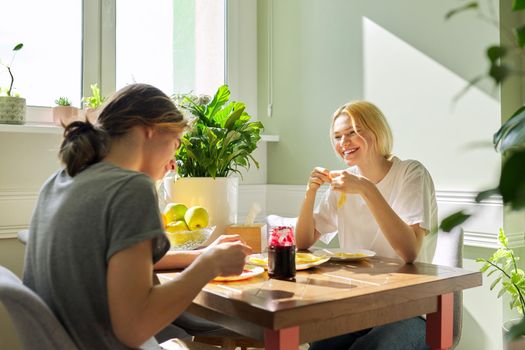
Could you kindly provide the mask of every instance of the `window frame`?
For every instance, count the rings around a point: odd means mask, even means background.
[[[82,39],[81,90],[82,96],[87,96],[91,93],[90,88],[91,84],[97,83],[103,96],[107,96],[114,92],[116,87],[116,0],[82,0]],[[256,45],[252,41],[257,38],[257,28],[253,21],[256,17],[256,1],[236,0],[225,0],[225,25],[224,32],[225,38],[224,77],[225,83],[229,85],[234,98],[249,103],[253,109],[250,113],[255,117],[257,110],[257,90]],[[52,107],[32,106],[27,106],[26,118],[29,124],[52,124]],[[241,36],[236,30],[241,26],[246,29],[250,27],[247,34]],[[249,62],[253,65],[240,71],[240,61]],[[247,53],[246,45],[251,46],[253,52]]]

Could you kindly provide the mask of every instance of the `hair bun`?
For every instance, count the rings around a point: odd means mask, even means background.
[[[91,131],[96,131],[95,126],[88,121],[74,121],[65,127],[64,133],[64,137],[67,138],[72,138],[77,137],[84,133]]]

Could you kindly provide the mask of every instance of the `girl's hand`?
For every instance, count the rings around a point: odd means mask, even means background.
[[[331,183],[332,181],[331,179],[329,170],[326,169],[321,167],[318,167],[314,168],[310,175],[307,187],[307,191],[317,191],[322,184],[327,183]]]
[[[242,273],[245,263],[246,256],[252,253],[252,249],[240,241],[237,235],[231,235],[229,236],[222,236],[217,239],[208,247],[204,250],[201,256],[210,261],[210,269],[215,269],[216,275],[225,276],[229,276],[238,275]]]
[[[364,187],[369,181],[364,177],[352,174],[344,170],[340,171],[333,171],[329,173],[332,179],[331,186],[334,190],[345,193],[354,194],[360,194],[364,191]]]
[[[203,249],[209,249],[222,243],[232,242],[236,242],[245,243],[245,242],[241,240],[240,236],[236,234],[232,234],[234,235],[222,235],[220,236],[216,239],[209,245],[205,248]]]

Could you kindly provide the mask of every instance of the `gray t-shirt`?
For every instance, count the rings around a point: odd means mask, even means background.
[[[106,277],[108,262],[114,254],[139,242],[153,240],[153,261],[158,261],[169,248],[169,243],[164,234],[154,185],[150,178],[141,173],[126,170],[105,162],[101,162],[91,166],[72,178],[63,170],[51,177],[42,188],[31,223],[25,263],[24,283],[42,297],[65,327],[80,349],[129,349],[118,340],[112,331],[108,303]]]

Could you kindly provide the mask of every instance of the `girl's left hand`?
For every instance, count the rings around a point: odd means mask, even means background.
[[[364,177],[352,174],[344,170],[339,171],[331,171],[330,175],[332,179],[331,186],[334,190],[341,192],[352,194],[358,194],[362,193],[365,185],[368,180]]]

